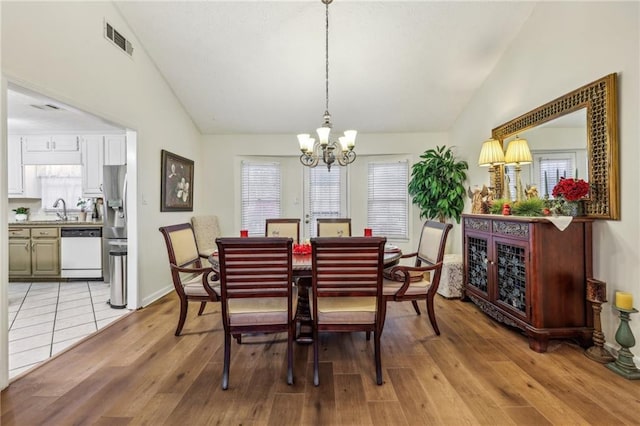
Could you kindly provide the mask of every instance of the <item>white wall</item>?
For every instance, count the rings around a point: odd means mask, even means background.
[[[617,347],[614,337],[619,319],[612,307],[616,290],[631,291],[638,307],[640,300],[640,231],[637,165],[640,161],[638,122],[640,77],[639,72],[639,6],[638,2],[612,3],[545,2],[537,5],[530,18],[487,80],[458,119],[452,130],[452,144],[469,147],[469,153],[474,159],[479,155],[481,144],[490,134],[491,129],[536,107],[613,72],[618,73],[619,103],[618,101],[621,187],[621,221],[596,221],[594,225],[594,276],[607,283],[607,296],[610,303],[603,306],[602,321],[607,343]],[[486,176],[486,170],[474,166],[471,171],[472,180],[482,181]],[[637,339],[640,335],[640,322],[636,316],[630,324]],[[636,344],[635,353],[637,360],[640,352]]]
[[[293,156],[282,175],[301,181],[303,167],[297,159],[299,155],[298,143],[295,135],[206,135],[204,139],[203,156],[208,175],[205,179],[207,188],[203,210],[219,217],[222,235],[238,235],[240,227],[239,179],[240,175],[240,160],[246,156]],[[403,133],[401,134],[359,134],[356,143],[357,160],[350,167],[350,173],[364,173],[359,167],[366,162],[368,156],[406,154],[411,158],[410,164],[414,164],[425,150],[443,145],[450,145],[448,135],[444,133]],[[362,208],[361,201],[356,205],[351,205],[351,214],[353,218],[353,234],[358,233],[364,221],[357,219],[362,211],[366,212],[366,206]],[[461,253],[461,234],[453,231],[449,237],[448,252]],[[411,212],[410,235],[416,234],[424,220],[419,218],[419,211],[414,205]],[[400,246],[404,249],[416,247],[418,241],[412,240]],[[366,185],[360,186],[351,185],[350,191],[366,192]],[[454,149],[461,160],[469,160],[463,150]],[[357,195],[351,199],[358,201]]]
[[[172,288],[166,253],[158,227],[166,224],[188,221],[192,214],[188,212],[174,213],[160,213],[160,149],[166,149],[185,157],[195,159],[195,211],[201,208],[205,186],[198,184],[205,172],[200,162],[201,136],[168,86],[111,3],[101,2],[2,2],[1,24],[2,36],[2,74],[7,80],[109,120],[138,132],[137,157],[138,185],[137,213],[138,217],[137,237],[142,242],[138,260],[140,305],[148,303],[168,289]],[[102,36],[103,19],[106,19],[133,42],[135,50],[133,59],[128,57]],[[7,224],[7,188],[4,176],[0,179],[0,219]],[[0,303],[6,306],[6,261],[3,257],[2,264]],[[0,357],[6,361],[6,334],[1,334]],[[0,388],[6,385],[6,368],[0,365]],[[3,227],[0,233],[0,244],[7,246],[7,232]],[[3,129],[2,152],[6,154],[6,130]],[[0,155],[2,170],[6,169],[5,155]],[[6,320],[0,320],[0,324],[5,330]],[[7,314],[3,307],[3,317]]]

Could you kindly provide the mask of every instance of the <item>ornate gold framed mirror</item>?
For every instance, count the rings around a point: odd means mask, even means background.
[[[492,138],[499,140],[504,145],[505,139],[529,129],[584,108],[586,112],[588,179],[590,187],[589,197],[585,206],[587,216],[593,218],[619,220],[620,214],[618,139],[617,94],[616,74],[613,73],[566,94],[493,129]],[[502,193],[504,167],[496,167],[494,179],[497,195]]]

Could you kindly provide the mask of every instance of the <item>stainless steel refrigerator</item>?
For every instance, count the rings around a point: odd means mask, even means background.
[[[127,207],[126,203],[127,183],[126,165],[105,165],[103,171],[103,271],[104,282],[110,282],[109,252],[116,247],[126,247],[127,243]]]

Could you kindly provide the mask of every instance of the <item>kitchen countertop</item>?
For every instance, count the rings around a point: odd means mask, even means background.
[[[70,220],[66,221],[58,220],[30,220],[26,221],[10,221],[9,224],[10,227],[102,227],[104,222],[92,221],[78,221]]]

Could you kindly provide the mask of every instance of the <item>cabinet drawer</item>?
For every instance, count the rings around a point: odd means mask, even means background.
[[[33,228],[32,231],[32,238],[54,238],[59,236],[59,228]]]
[[[12,228],[14,229],[9,229],[9,237],[12,238],[29,238],[31,234],[30,233],[30,229],[28,228]]]

